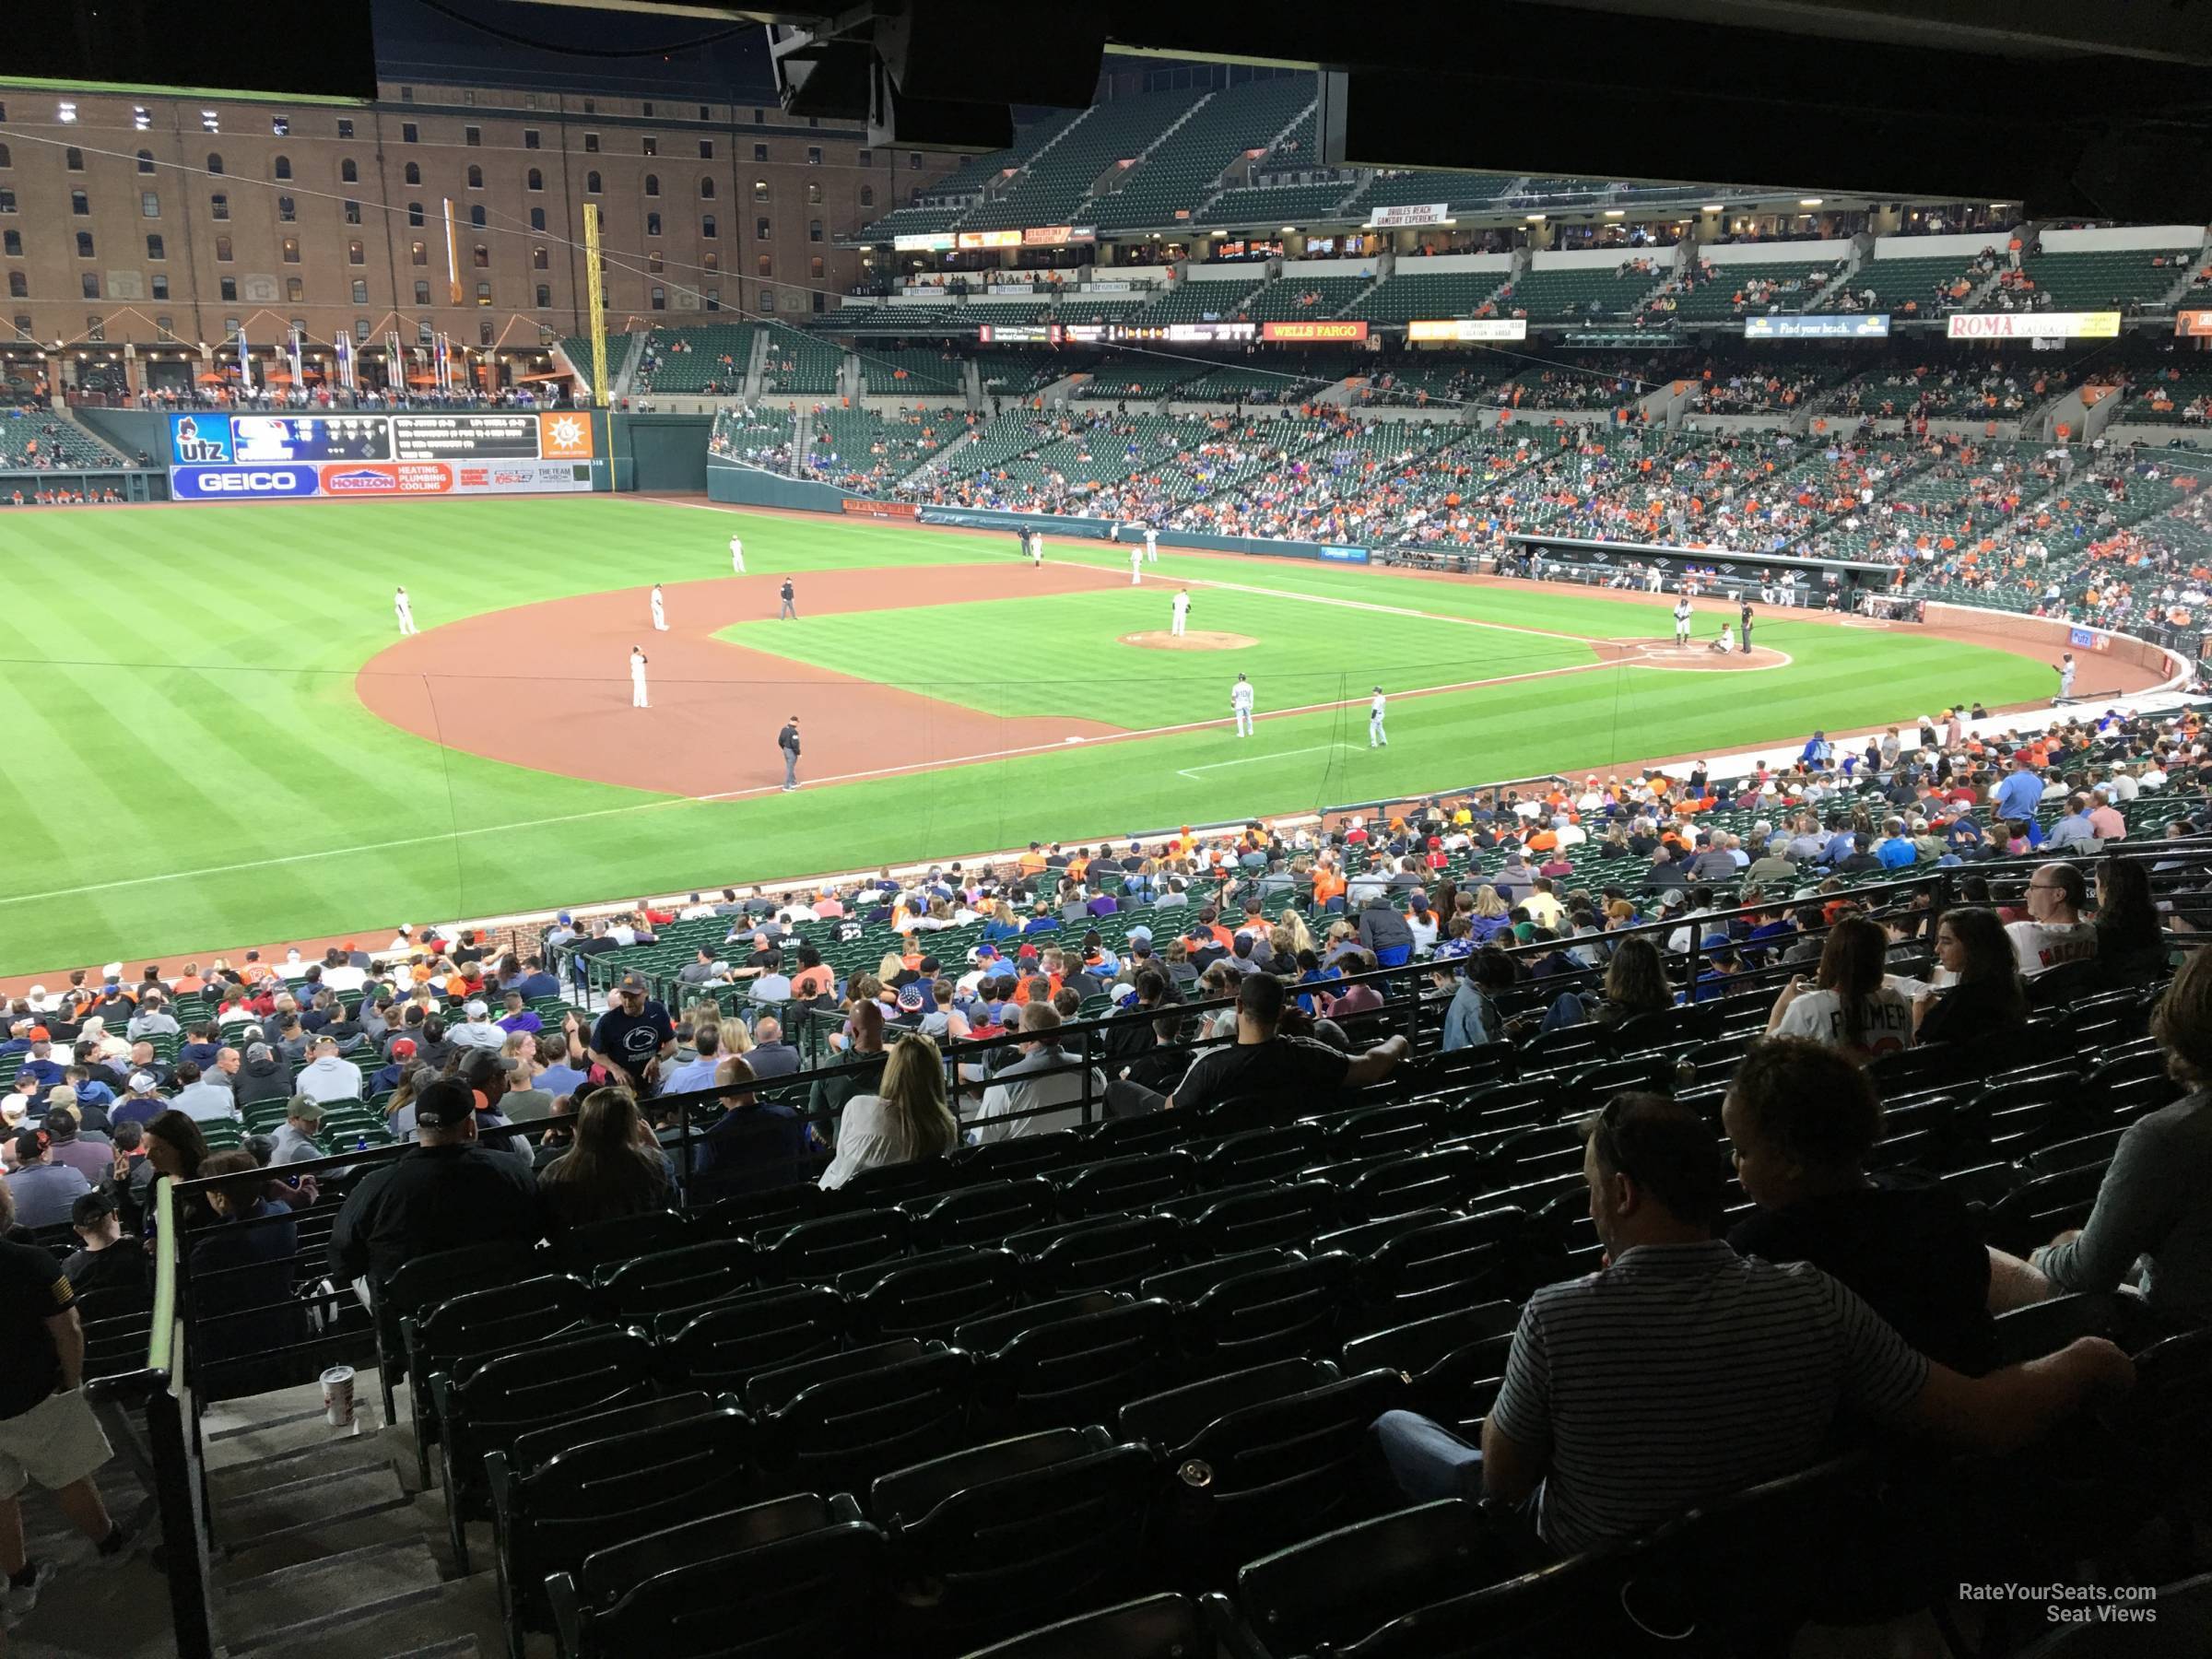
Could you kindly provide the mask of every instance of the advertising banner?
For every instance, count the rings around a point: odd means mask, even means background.
[[[1890,332],[1890,316],[1885,312],[1862,314],[1750,316],[1745,319],[1743,335],[1747,340],[1825,338],[1886,339]]]
[[[844,514],[882,519],[915,519],[918,515],[918,507],[916,503],[884,501],[863,498],[841,498],[841,510]]]
[[[900,234],[893,238],[894,250],[898,252],[929,252],[950,251],[957,245],[953,232]]]
[[[171,416],[171,495],[180,500],[294,498],[355,499],[590,490],[594,432],[587,414],[515,410],[443,414],[284,416],[198,414]]]
[[[1299,342],[1364,342],[1369,336],[1370,324],[1365,321],[1340,320],[1266,322],[1261,324],[1261,336],[1263,340]]]
[[[1369,562],[1369,551],[1366,547],[1323,545],[1317,548],[1318,559],[1325,561],[1364,564]]]
[[[1371,229],[1415,227],[1438,224],[1450,217],[1448,202],[1421,205],[1376,207],[1371,212],[1366,225]]]
[[[956,246],[962,250],[974,250],[1016,247],[1022,245],[1023,232],[1018,229],[956,232]]]
[[[2120,333],[2121,313],[2117,312],[2019,312],[1955,313],[1948,318],[1947,335],[1952,339],[2116,338]]]
[[[2201,310],[2184,310],[2177,312],[2175,318],[2175,332],[2177,335],[2193,336],[2212,335],[2212,311]]]
[[[1477,318],[1408,322],[1407,337],[1409,341],[1448,341],[1452,342],[1523,341],[1527,337],[1527,321],[1524,318]]]

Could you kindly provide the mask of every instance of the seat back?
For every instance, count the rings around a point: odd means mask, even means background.
[[[997,1244],[1015,1232],[1050,1225],[1059,1217],[1053,1187],[1041,1176],[1025,1177],[978,1182],[903,1203],[900,1207],[910,1217],[912,1246],[924,1251],[960,1245],[982,1246]]]
[[[1300,1394],[1335,1379],[1339,1373],[1332,1364],[1295,1358],[1216,1376],[1138,1398],[1123,1406],[1115,1418],[1119,1439],[1143,1441],[1165,1453],[1195,1438],[1209,1424],[1248,1406]]]
[[[555,1422],[613,1409],[647,1397],[653,1389],[652,1346],[641,1333],[626,1327],[604,1327],[491,1359],[454,1383],[444,1396],[443,1412],[453,1463],[464,1471],[486,1451],[509,1446],[517,1436]]]
[[[1198,1603],[1180,1594],[1160,1594],[1055,1622],[975,1652],[968,1659],[1202,1659],[1214,1651],[1212,1635]]]
[[[740,1239],[719,1239],[634,1258],[601,1269],[595,1298],[608,1316],[617,1319],[644,1319],[665,1312],[700,1306],[741,1293],[752,1286],[756,1262],[754,1248]]]
[[[1336,1253],[1292,1261],[1228,1279],[1210,1289],[1190,1307],[1185,1324],[1186,1343],[1195,1363],[1206,1370],[1237,1371],[1276,1359],[1320,1355],[1335,1350],[1339,1324],[1354,1301],[1357,1264],[1350,1255]]]
[[[578,1578],[573,1639],[562,1644],[572,1659],[616,1659],[648,1653],[672,1659],[769,1659],[770,1654],[855,1655],[869,1652],[886,1585],[883,1535],[859,1517],[849,1499],[824,1500],[811,1496],[782,1500],[626,1543],[591,1555]],[[718,1547],[718,1539],[760,1539]],[[742,1623],[733,1625],[732,1609],[743,1608]]]
[[[1404,1232],[1377,1252],[1366,1273],[1370,1322],[1395,1325],[1491,1300],[1513,1288],[1527,1251],[1528,1220],[1521,1210],[1508,1207],[1484,1211]]]
[[[1015,1178],[1059,1170],[1081,1159],[1087,1151],[1083,1136],[1074,1129],[1023,1135],[957,1149],[947,1156],[957,1182],[963,1185]]]
[[[1193,1255],[1228,1253],[1301,1243],[1328,1224],[1339,1207],[1338,1193],[1324,1181],[1307,1181],[1265,1184],[1223,1197],[1193,1214],[1185,1204],[1187,1244]]]
[[[984,1371],[984,1401],[994,1422],[1007,1428],[1112,1422],[1122,1406],[1169,1381],[1176,1361],[1173,1310],[1163,1300],[1128,1301],[1039,1324],[1013,1337],[992,1354]]]
[[[645,1535],[703,1514],[717,1514],[743,1498],[752,1476],[751,1425],[737,1410],[726,1408],[578,1445],[512,1480],[504,1478],[504,1454],[493,1453],[492,1497],[500,1565],[500,1586],[507,1618],[524,1629],[546,1629],[545,1580],[553,1573],[577,1571],[595,1546],[607,1539]]]
[[[498,1288],[468,1292],[436,1303],[404,1320],[412,1371],[419,1377],[439,1370],[460,1374],[481,1359],[549,1341],[586,1326],[592,1316],[590,1291],[582,1280],[568,1275],[546,1275]]]
[[[1512,1334],[1518,1322],[1520,1308],[1510,1300],[1496,1300],[1390,1327],[1346,1342],[1342,1350],[1347,1370],[1356,1373],[1381,1367],[1417,1376],[1465,1345]]]
[[[825,1194],[825,1209],[892,1207],[910,1200],[944,1191],[952,1182],[955,1174],[945,1158],[930,1158],[867,1168],[852,1176],[841,1187]]]
[[[378,1305],[394,1319],[473,1291],[511,1288],[522,1281],[544,1276],[549,1261],[531,1245],[501,1242],[436,1253],[409,1260],[377,1289]]]
[[[1302,1124],[1251,1130],[1228,1135],[1205,1153],[1199,1163],[1198,1182],[1205,1188],[1220,1188],[1250,1182],[1272,1181],[1288,1177],[1324,1156],[1324,1137],[1316,1126]]]
[[[822,1194],[817,1182],[808,1181],[753,1193],[734,1195],[713,1203],[694,1217],[694,1229],[710,1236],[769,1237],[822,1213]]]
[[[1099,1218],[1065,1227],[1010,1236],[1004,1242],[1022,1262],[1032,1292],[1044,1296],[1063,1296],[1090,1289],[1131,1289],[1142,1279],[1179,1260],[1179,1227],[1172,1218],[1162,1216],[1132,1216],[1120,1218]]]
[[[931,1350],[816,1382],[771,1410],[763,1419],[764,1462],[791,1484],[807,1490],[854,1490],[880,1474],[957,1448],[965,1439],[978,1381],[974,1357],[934,1344]],[[755,1379],[755,1392],[771,1379]]]
[[[845,1276],[837,1288],[850,1300],[855,1335],[863,1340],[948,1335],[957,1324],[1005,1312],[1019,1299],[1021,1280],[1018,1260],[1005,1250],[956,1247],[921,1257],[890,1262]]]
[[[1243,1565],[1236,1574],[1236,1603],[1274,1654],[1305,1654],[1354,1642],[1408,1610],[1464,1594],[1473,1587],[1513,1576],[1517,1569],[1499,1537],[1485,1526],[1480,1506],[1468,1499],[1445,1499],[1379,1516],[1312,1537]]]
[[[1329,1525],[1347,1524],[1377,1504],[1381,1496],[1371,1480],[1373,1451],[1370,1430],[1377,1416],[1401,1403],[1406,1386],[1395,1371],[1374,1371],[1241,1407],[1218,1418],[1168,1455],[1174,1468],[1167,1535],[1162,1541],[1171,1561],[1185,1562],[1208,1583],[1224,1583],[1237,1565]]]
[[[599,1266],[676,1249],[690,1241],[688,1219],[677,1211],[658,1210],[579,1226],[561,1232],[555,1241],[556,1258],[570,1271],[587,1275]]]
[[[854,1269],[877,1265],[901,1255],[906,1249],[909,1222],[904,1213],[891,1209],[871,1209],[823,1216],[799,1223],[765,1242],[759,1255],[759,1277],[763,1283],[823,1282]]]
[[[1061,1608],[1106,1601],[1132,1582],[1145,1559],[1146,1526],[1158,1471],[1147,1451],[1124,1443],[1039,1460],[1027,1468],[982,1469],[925,1511],[910,1515],[903,1510],[891,1535],[895,1579],[904,1591],[926,1586],[926,1596],[903,1592],[898,1598],[900,1618],[887,1651],[959,1650],[1032,1625]]]
[[[714,1391],[740,1391],[757,1374],[835,1354],[851,1325],[845,1300],[825,1287],[805,1286],[759,1290],[700,1309],[684,1309],[661,1315],[655,1325],[655,1341],[664,1371],[695,1387]]]
[[[1168,1148],[1072,1166],[1053,1178],[1058,1201],[1065,1215],[1079,1217],[1139,1208],[1188,1193],[1196,1183],[1197,1165],[1189,1153]]]

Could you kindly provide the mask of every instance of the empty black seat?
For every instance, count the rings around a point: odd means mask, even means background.
[[[946,1190],[955,1180],[955,1171],[946,1158],[935,1157],[877,1166],[857,1171],[841,1186],[824,1194],[823,1207],[825,1214],[841,1209],[891,1207]]]
[[[1053,1224],[1059,1217],[1053,1189],[1041,1176],[1026,1177],[979,1182],[903,1202],[899,1207],[911,1218],[911,1240],[917,1252],[959,1245],[996,1245],[1011,1234]]]
[[[494,1289],[467,1292],[401,1318],[401,1332],[409,1374],[421,1379],[440,1371],[457,1378],[493,1356],[525,1348],[581,1330],[592,1322],[593,1306],[588,1287],[578,1277],[551,1274]],[[439,1413],[430,1389],[416,1389],[414,1424],[419,1482],[426,1488],[430,1484],[429,1452],[441,1439]]]
[[[1415,1377],[1466,1345],[1511,1335],[1519,1322],[1520,1307],[1509,1300],[1497,1300],[1385,1329],[1346,1342],[1343,1351],[1346,1367],[1354,1372],[1385,1367]]]
[[[1215,1651],[1213,1637],[1198,1604],[1183,1595],[1161,1594],[1053,1623],[978,1651],[969,1659],[1207,1659]]]
[[[1214,1202],[1200,1204],[1201,1194],[1182,1200],[1174,1207],[1185,1222],[1185,1248],[1194,1256],[1206,1253],[1220,1254],[1300,1243],[1329,1224],[1338,1212],[1339,1199],[1336,1190],[1324,1181],[1306,1181],[1263,1184],[1214,1195]]]
[[[752,1246],[740,1239],[718,1239],[633,1258],[600,1268],[594,1296],[606,1318],[640,1321],[667,1311],[695,1307],[738,1294],[752,1287],[757,1260]]]
[[[1086,1137],[1089,1155],[1100,1158],[1117,1157],[1143,1150],[1170,1147],[1194,1135],[1194,1127],[1178,1113],[1156,1111],[1140,1116],[1111,1119],[1095,1126]]]
[[[759,1277],[762,1283],[825,1282],[857,1268],[875,1265],[905,1253],[909,1226],[907,1216],[894,1209],[870,1209],[822,1216],[799,1223],[764,1241],[759,1255]]]
[[[456,1564],[465,1572],[469,1559],[463,1523],[483,1512],[485,1491],[482,1460],[487,1453],[509,1447],[518,1436],[565,1420],[598,1414],[649,1398],[653,1391],[653,1347],[641,1331],[606,1326],[492,1359],[458,1380],[437,1372],[428,1379],[442,1425],[442,1462],[451,1541]]]
[[[1225,1583],[1238,1565],[1324,1527],[1344,1524],[1382,1507],[1385,1498],[1370,1430],[1375,1418],[1403,1402],[1404,1385],[1396,1372],[1377,1370],[1243,1406],[1217,1418],[1164,1454],[1174,1473],[1162,1518],[1161,1553],[1185,1583]]]
[[[1079,1161],[1090,1154],[1084,1135],[1072,1129],[1025,1135],[957,1149],[947,1156],[957,1182],[963,1185],[1053,1171]]]
[[[1192,1439],[1215,1420],[1248,1406],[1295,1394],[1334,1380],[1342,1374],[1335,1365],[1319,1359],[1293,1359],[1196,1381],[1132,1401],[1117,1413],[1116,1423],[1121,1439],[1144,1441],[1163,1452]]]
[[[1401,1324],[1529,1290],[1538,1258],[1557,1258],[1564,1245],[1536,1237],[1524,1212],[1506,1206],[1403,1232],[1374,1253],[1363,1273],[1367,1306],[1364,1317],[1371,1327]]]
[[[823,1286],[793,1286],[756,1291],[702,1308],[680,1310],[659,1316],[653,1327],[659,1361],[667,1375],[689,1386],[716,1391],[739,1391],[758,1373],[820,1359],[838,1351],[850,1326],[850,1312],[843,1299]]]
[[[1382,1247],[1402,1233],[1454,1218],[1455,1211],[1433,1206],[1317,1233],[1310,1240],[1311,1252],[1341,1251],[1365,1262]]]
[[[1135,1445],[1112,1443],[1104,1430],[1053,1430],[974,1448],[880,1477],[871,1488],[869,1508],[889,1537],[895,1594],[886,1652],[967,1652],[978,1642],[1030,1626],[1056,1610],[1108,1604],[1135,1578],[1144,1559],[1145,1531],[1157,1469],[1148,1453]]]
[[[1228,1278],[1302,1259],[1299,1252],[1269,1247],[1229,1255],[1210,1256],[1151,1276],[1139,1283],[1139,1295],[1178,1304],[1191,1304]]]
[[[1235,1602],[1248,1627],[1264,1641],[1270,1659],[1343,1650],[1404,1614],[1519,1575],[1527,1566],[1528,1548],[1488,1526],[1479,1505],[1469,1500],[1448,1499],[1377,1516],[1312,1537],[1243,1565],[1236,1574]]]
[[[1169,1216],[1096,1217],[1084,1221],[1008,1236],[1004,1246],[1020,1257],[1032,1294],[1060,1296],[1093,1289],[1130,1289],[1146,1277],[1180,1261],[1180,1225]]]
[[[1199,1161],[1198,1183],[1205,1188],[1223,1188],[1246,1182],[1284,1179],[1324,1157],[1324,1136],[1316,1126],[1302,1124],[1245,1131],[1230,1135],[1206,1151]]]
[[[1085,1310],[1029,1326],[990,1350],[983,1381],[983,1406],[994,1427],[1012,1429],[1111,1422],[1123,1406],[1167,1384],[1176,1375],[1177,1353],[1174,1312],[1165,1300],[1114,1299],[1108,1306]],[[957,1336],[963,1347],[979,1344],[988,1332],[977,1326],[962,1326]]]
[[[1018,1260],[1006,1250],[955,1247],[917,1257],[888,1262],[841,1276],[836,1288],[850,1302],[855,1335],[863,1341],[948,1335],[955,1325],[1006,1311],[1019,1299],[1021,1281]]]
[[[1324,1159],[1341,1161],[1424,1150],[1441,1138],[1445,1112],[1434,1102],[1416,1101],[1398,1105],[1358,1108],[1305,1120],[1307,1124],[1322,1132]]]
[[[858,1490],[881,1473],[957,1449],[965,1441],[978,1380],[974,1357],[942,1346],[908,1341],[883,1344],[756,1377],[747,1384],[747,1402],[761,1406],[762,1463],[791,1487],[825,1491]]]
[[[874,1653],[886,1587],[883,1536],[849,1498],[800,1493],[596,1549],[575,1574],[555,1573],[547,1585],[563,1659],[629,1659],[647,1653],[671,1659],[760,1659],[804,1654],[833,1659]]]
[[[688,1417],[681,1422],[618,1433],[570,1448],[534,1466],[521,1466],[507,1451],[491,1451],[485,1459],[498,1562],[498,1584],[511,1659],[524,1659],[524,1632],[550,1629],[545,1585],[549,1574],[576,1571],[594,1547],[614,1540],[643,1536],[704,1514],[716,1514],[743,1500],[753,1472],[749,1454],[752,1426],[739,1411],[727,1407]]]
[[[1295,1260],[1231,1277],[1213,1287],[1190,1306],[1184,1322],[1186,1345],[1194,1364],[1203,1370],[1235,1371],[1280,1358],[1324,1354],[1335,1350],[1341,1323],[1356,1300],[1357,1262],[1348,1255],[1338,1253]]]
[[[1189,1193],[1197,1183],[1197,1164],[1188,1152],[1168,1148],[1074,1165],[1052,1177],[1063,1212],[1072,1218],[1136,1209]]]
[[[556,1258],[567,1271],[586,1275],[604,1265],[676,1249],[691,1241],[688,1218],[673,1210],[651,1211],[564,1230],[554,1241]]]
[[[412,1371],[405,1362],[401,1320],[410,1314],[473,1291],[508,1287],[545,1275],[552,1263],[534,1246],[518,1243],[498,1243],[435,1253],[407,1261],[386,1282],[371,1284],[371,1311],[386,1422],[396,1418],[395,1382],[405,1373],[419,1396],[424,1373]]]
[[[2019,1255],[2050,1241],[2057,1232],[2084,1225],[2092,1210],[2107,1166],[2094,1164],[2026,1181],[2003,1197],[1988,1211],[1987,1230],[1991,1243]]]
[[[750,1237],[772,1235],[823,1213],[823,1195],[817,1182],[810,1181],[727,1197],[713,1203],[694,1217],[694,1227],[704,1235]]]

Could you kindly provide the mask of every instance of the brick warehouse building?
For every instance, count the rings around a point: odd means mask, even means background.
[[[17,88],[0,90],[0,272],[7,295],[0,342],[9,377],[25,383],[53,371],[124,389],[182,382],[243,325],[264,365],[296,321],[317,358],[341,330],[364,346],[363,363],[374,368],[387,332],[410,347],[441,333],[514,373],[556,336],[585,333],[584,206],[600,206],[609,331],[721,309],[795,318],[826,308],[861,278],[861,253],[839,242],[960,162],[959,156],[866,148],[862,132],[816,125],[769,105],[583,95],[571,89],[389,81],[374,104]],[[460,302],[450,296],[442,203],[453,201]]]

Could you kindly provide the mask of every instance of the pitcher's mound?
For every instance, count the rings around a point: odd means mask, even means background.
[[[1251,647],[1259,643],[1254,638],[1233,632],[1192,630],[1178,636],[1166,630],[1147,630],[1121,636],[1121,642],[1143,648],[1196,652],[1238,650]]]
[[[1793,659],[1782,652],[1755,644],[1749,653],[1743,653],[1739,647],[1725,653],[1713,651],[1702,641],[1680,648],[1668,640],[1592,641],[1592,647],[1602,660],[1623,665],[1697,672],[1736,672],[1788,666]]]

